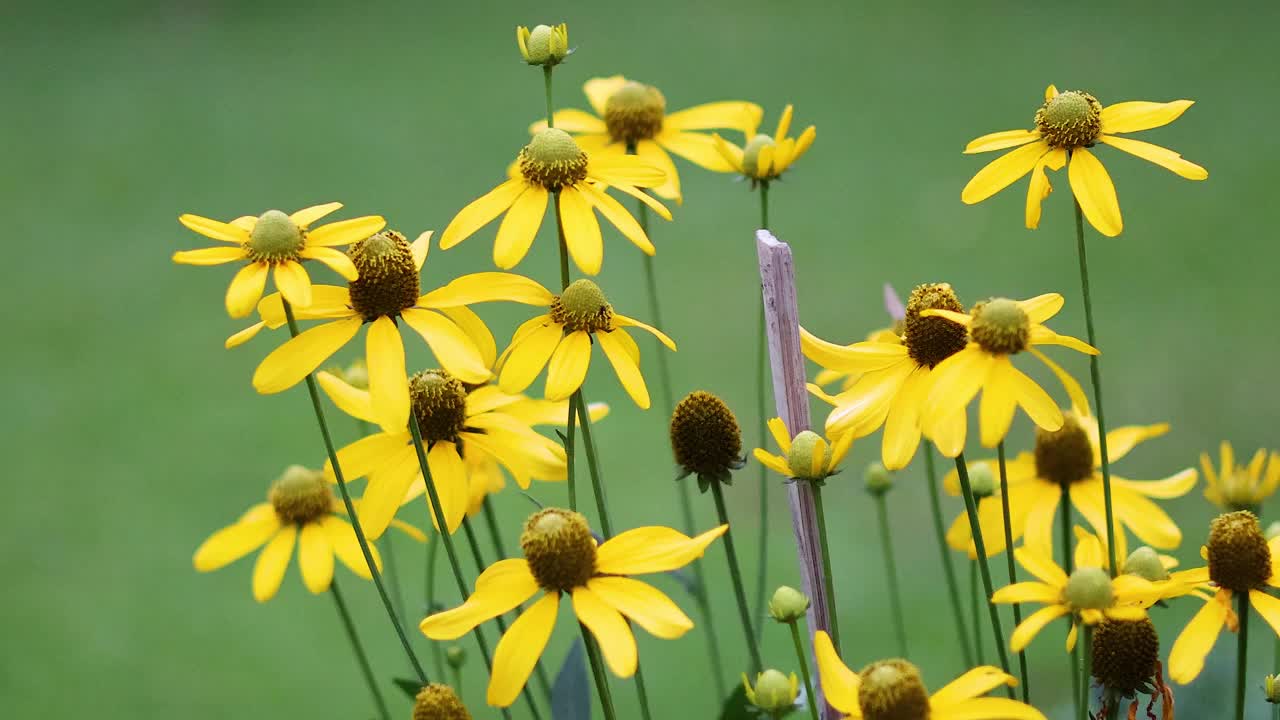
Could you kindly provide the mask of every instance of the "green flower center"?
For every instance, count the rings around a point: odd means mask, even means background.
[[[906,660],[892,659],[872,663],[860,672],[861,683],[858,692],[858,701],[864,720],[927,720],[930,716],[930,706],[928,694],[917,667]]]
[[[967,343],[967,329],[957,323],[942,317],[920,315],[925,310],[934,309],[963,312],[963,307],[948,283],[918,285],[912,292],[906,306],[903,329],[903,341],[911,358],[921,365],[931,368],[965,347]]]
[[[600,287],[588,279],[579,279],[564,289],[559,297],[552,301],[549,311],[552,321],[563,326],[569,331],[607,332],[612,330],[613,311]]]
[[[1051,147],[1073,149],[1081,147],[1090,147],[1096,143],[1101,133],[1101,105],[1095,97],[1082,91],[1065,91],[1048,100],[1036,112],[1034,120],[1038,130]]]
[[[1218,516],[1212,523],[1207,546],[1208,564],[1210,579],[1221,587],[1241,593],[1264,587],[1272,575],[1270,549],[1256,517],[1249,511],[1239,511]]]
[[[758,167],[760,152],[766,147],[775,147],[775,141],[771,136],[764,134],[757,134],[747,143],[743,150],[743,167],[746,174],[760,179],[762,173]]]
[[[574,588],[582,586],[595,574],[597,546],[585,518],[577,512],[555,508],[547,508],[536,513],[528,519],[520,539],[521,547],[533,575],[541,587],[549,592],[571,592]]]
[[[250,259],[255,262],[281,263],[291,260],[297,260],[305,242],[305,234],[291,219],[289,215],[279,210],[268,210],[257,219],[246,246]]]
[[[820,480],[825,478],[821,471],[829,464],[832,454],[832,449],[830,445],[825,443],[819,435],[812,431],[806,430],[799,433],[793,438],[790,450],[787,455],[788,466],[792,474],[796,478],[808,480]],[[825,450],[817,475],[813,470],[813,463],[820,443],[825,445]]]
[[[972,320],[969,334],[983,349],[992,354],[1003,355],[1015,354],[1024,350],[1029,346],[1030,324],[1028,316],[1015,301],[1004,298],[997,298],[976,304],[972,310]]]
[[[676,463],[687,472],[710,478],[726,476],[732,468],[741,467],[741,454],[742,448],[740,427],[733,413],[719,397],[704,391],[695,391],[684,398],[675,408],[670,423],[670,439]]]
[[[1090,609],[1101,610],[1111,607],[1114,601],[1114,593],[1109,572],[1097,567],[1083,567],[1075,570],[1070,576],[1063,592],[1063,601],[1074,610]]]
[[[416,305],[420,290],[419,276],[410,245],[403,234],[392,230],[386,230],[351,245],[348,253],[359,273],[359,279],[349,282],[351,306],[369,323],[381,317],[395,318],[404,310]]]
[[[1065,486],[1093,477],[1094,471],[1094,459],[1093,448],[1087,433],[1073,412],[1063,412],[1063,426],[1058,431],[1049,431],[1037,427],[1034,455],[1038,476]]]
[[[528,182],[542,186],[550,191],[558,191],[562,186],[578,184],[587,177],[588,158],[569,134],[557,128],[547,128],[538,132],[520,152],[518,160],[521,173]]]
[[[607,99],[603,115],[609,133],[613,141],[622,143],[632,148],[637,142],[655,137],[662,129],[666,105],[664,95],[656,87],[633,81],[628,81]]]
[[[429,445],[442,441],[457,442],[459,434],[465,429],[467,416],[466,407],[467,392],[463,383],[442,369],[429,369],[414,374],[409,380],[411,405],[423,439]]]
[[[302,525],[319,519],[330,514],[334,498],[322,472],[309,469],[299,465],[291,465],[272,485],[268,494],[268,499],[282,522]]]

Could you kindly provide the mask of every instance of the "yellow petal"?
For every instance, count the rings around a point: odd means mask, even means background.
[[[1103,164],[1087,148],[1077,148],[1072,153],[1068,168],[1068,174],[1071,187],[1084,215],[1095,228],[1105,236],[1112,237],[1119,235],[1123,228],[1123,224],[1114,186]]]
[[[554,627],[559,601],[559,593],[547,593],[517,618],[500,640],[495,650],[494,660],[486,696],[487,703],[492,706],[509,707],[519,695],[545,647]]]
[[[564,400],[580,387],[586,376],[591,356],[591,335],[584,331],[573,331],[562,339],[551,356],[548,366],[545,394],[548,400]]]
[[[637,247],[648,255],[654,255],[656,250],[646,233],[632,215],[615,199],[593,185],[589,184],[583,184],[578,186],[582,196],[603,215],[629,240]]]
[[[1175,120],[1192,105],[1193,101],[1184,99],[1165,103],[1142,101],[1133,101],[1117,103],[1103,108],[1101,112],[1102,133],[1123,133],[1134,132],[1163,126]]]
[[[415,268],[420,272],[429,253],[430,245],[430,241],[435,231],[423,231],[411,244],[411,251],[413,258]]]
[[[576,187],[566,186],[560,190],[558,201],[561,221],[567,247],[578,268],[585,274],[594,275],[598,273],[602,264],[603,244],[600,227],[591,204]]]
[[[366,365],[369,377],[369,390],[373,413],[381,427],[388,432],[399,432],[408,426],[410,399],[406,371],[404,346],[396,325],[390,318],[382,316],[369,325],[366,337]]]
[[[190,214],[184,214],[178,217],[180,223],[189,229],[212,239],[238,244],[243,244],[249,241],[249,232],[238,226]]]
[[[324,518],[321,523],[335,555],[346,567],[358,576],[367,580],[372,578],[368,562],[364,555],[352,525],[343,519],[331,515]],[[375,568],[382,569],[381,561],[376,547],[370,545],[369,549]]]
[[[1040,139],[1040,133],[1036,130],[1016,129],[991,133],[977,138],[969,142],[964,149],[964,154],[970,154],[987,152],[1015,147]]]
[[[1168,149],[1149,143],[1128,138],[1107,135],[1103,135],[1100,139],[1104,143],[1135,156],[1141,158],[1165,168],[1186,179],[1193,180],[1206,180],[1208,175],[1207,169],[1183,159],[1180,154]]]
[[[1274,633],[1280,636],[1280,600],[1262,591],[1256,590],[1249,590],[1249,596],[1250,604],[1271,628]]]
[[[546,324],[538,326],[510,347],[499,376],[499,386],[504,392],[519,393],[529,387],[545,366],[564,336],[562,327],[547,320]]]
[[[792,104],[787,104],[779,118],[777,127],[773,136],[776,141],[785,138],[789,131],[793,116],[794,109]]]
[[[257,368],[253,377],[253,385],[258,392],[265,394],[280,392],[298,383],[353,338],[363,323],[363,318],[355,316],[314,327],[293,338],[270,353]]]
[[[309,522],[302,527],[299,539],[299,565],[304,584],[310,592],[317,594],[328,590],[332,582],[334,570],[334,553],[325,533],[319,523]]]
[[[601,134],[607,132],[607,127],[603,119],[592,115],[584,111],[576,109],[562,109],[554,112],[553,119],[555,128],[571,133],[582,133]],[[534,125],[537,131],[547,127],[544,120]]]
[[[800,334],[802,352],[806,357],[825,368],[845,373],[877,371],[901,362],[907,355],[906,347],[901,344],[874,342],[861,342],[848,345],[840,345],[823,340],[801,327]]]
[[[420,465],[413,447],[401,445],[389,454],[378,458],[369,474],[369,480],[364,494],[358,505],[358,519],[367,538],[374,541],[383,535],[403,503],[419,472]]]
[[[1061,588],[1038,582],[1020,582],[996,590],[991,598],[991,602],[998,603],[1025,603],[1032,602],[1044,604],[1056,604],[1061,594]]]
[[[637,663],[637,650],[634,636],[629,626],[618,611],[609,605],[588,588],[579,586],[572,591],[572,602],[575,615],[591,632],[596,639],[605,661],[611,671],[619,677],[628,678],[635,674]]]
[[[1015,652],[1022,652],[1030,642],[1046,625],[1059,617],[1068,614],[1068,609],[1062,605],[1049,605],[1037,611],[1027,618],[1015,629],[1010,638],[1010,648]]]
[[[203,266],[210,266],[224,264],[245,259],[248,257],[244,249],[238,246],[222,246],[186,251],[178,251],[173,254],[172,259],[175,263]]]
[[[668,221],[672,220],[672,216],[669,209],[650,194],[633,186],[624,184],[610,184],[611,188],[632,196],[646,205],[651,209],[660,217]],[[656,188],[661,186],[653,186]]]
[[[882,370],[866,373],[850,389],[836,397],[836,408],[827,416],[826,431],[829,435],[841,435],[848,432],[860,437],[869,434],[886,422],[894,400],[907,379],[917,367],[914,361],[904,356],[899,362]]]
[[[225,304],[229,315],[234,318],[240,318],[245,317],[252,313],[263,293],[268,273],[269,265],[261,262],[252,262],[241,268],[233,278],[228,288],[225,299]]]
[[[254,597],[259,602],[266,602],[275,596],[281,584],[293,550],[297,534],[297,527],[291,524],[282,526],[277,534],[269,541],[260,553],[253,572],[252,584]]]
[[[609,98],[626,84],[627,80],[623,75],[613,75],[615,76],[593,78],[585,82],[583,87],[584,93],[593,109],[602,118]]]
[[[346,281],[352,281],[358,279],[358,272],[349,256],[342,252],[333,248],[325,247],[309,247],[304,249],[299,253],[302,258],[314,259],[326,265],[343,277]]]
[[[723,101],[703,104],[667,114],[663,123],[664,128],[683,130],[733,129],[745,133],[758,127],[763,115],[763,110],[758,104],[742,101]]]
[[[1080,384],[1063,368],[1039,350],[1032,347],[1027,351],[1041,361],[1057,376],[1064,388],[1071,403],[1071,409],[1079,415],[1087,417],[1091,414],[1089,403]],[[1111,434],[1108,434],[1109,451],[1112,462],[1120,457],[1111,450]],[[1095,446],[1095,457],[1097,457],[1097,450]]]
[[[617,336],[626,334],[624,330],[614,330],[616,331],[595,333],[595,337],[610,363],[623,387],[640,408],[648,409],[650,405],[650,397],[643,377],[638,366],[628,353],[626,348]]]
[[[1025,547],[1014,550],[1015,557],[1021,566],[1041,581],[1049,585],[1057,587],[1065,587],[1068,578],[1066,574],[1049,556],[1034,551]]]
[[[636,154],[650,164],[658,168],[664,173],[666,180],[663,184],[654,187],[652,191],[663,198],[674,200],[677,204],[682,203],[682,197],[678,172],[670,155],[654,140],[641,140],[636,145]],[[726,161],[715,151],[721,164],[727,165]]]
[[[353,312],[350,305],[350,294],[348,288],[329,285],[312,285],[312,304],[305,308],[293,308],[295,318],[299,320],[308,319],[323,319],[349,317]],[[273,329],[284,326],[287,321],[284,311],[282,296],[277,292],[265,296],[258,304],[257,310],[267,326]]]
[[[789,454],[791,447],[791,436],[783,420],[779,417],[774,417],[767,421],[767,427],[775,442],[784,454]]]
[[[1018,404],[1039,427],[1051,432],[1059,430],[1062,426],[1064,421],[1062,413],[1056,402],[1034,380],[1010,365],[1007,372],[1009,386],[1015,397]]]
[[[664,333],[652,326],[625,315],[615,313],[613,317],[613,324],[617,327],[635,327],[644,330],[652,335],[656,338],[671,351],[676,351],[677,347],[674,341]]]
[[[940,707],[935,704],[930,715],[931,720],[984,720],[995,718],[1002,720],[1046,720],[1046,716],[1034,707],[1019,701],[1007,698],[990,697],[972,699],[952,705]]]
[[[316,374],[316,378],[320,386],[339,409],[357,419],[376,424],[377,420],[373,412],[372,400],[368,391],[359,389],[352,386],[336,376],[326,371],[321,371]]]
[[[999,157],[980,170],[966,185],[962,192],[962,201],[967,204],[975,204],[990,197],[1030,172],[1037,162],[1050,149],[1044,141],[1040,140],[1013,150]]]
[[[597,553],[597,573],[610,575],[634,575],[664,572],[679,568],[702,556],[706,547],[728,529],[728,524],[713,529],[691,538],[675,530],[664,527],[642,527],[623,532],[599,546]]]
[[[541,225],[547,207],[548,191],[540,185],[527,185],[522,193],[514,200],[499,226],[493,250],[493,258],[496,266],[503,269],[509,269],[515,266],[525,257]]]
[[[290,261],[275,265],[274,272],[275,283],[285,300],[295,307],[302,308],[308,307],[312,301],[312,288],[309,276],[301,264],[294,261]]]
[[[712,137],[716,151],[720,154],[733,169],[738,172],[744,172],[743,165],[743,149],[728,142],[718,135],[713,133]]]
[[[485,323],[475,312],[464,306],[442,308],[440,312],[450,319],[463,331],[476,347],[480,353],[482,363],[489,369],[495,364],[497,357],[496,341]]]
[[[965,700],[980,697],[994,689],[1004,685],[1013,686],[1017,681],[1011,676],[992,666],[982,666],[970,670],[933,694],[930,699],[931,706],[936,710],[947,707]],[[997,714],[992,717],[1002,717]]]
[[[1007,433],[1017,404],[1017,393],[1015,387],[1015,374],[1020,374],[1012,365],[1007,355],[994,358],[986,380],[982,387],[982,396],[979,404],[980,434],[983,446],[990,448],[1002,441]]]
[[[593,577],[586,586],[606,603],[629,618],[654,636],[665,639],[674,639],[682,636],[693,627],[693,623],[669,597],[647,583],[630,578],[613,576]]]
[[[330,202],[301,209],[291,214],[290,219],[294,224],[304,229],[313,223],[342,208],[344,206],[339,202]]]
[[[1054,98],[1058,93],[1055,85],[1051,84],[1046,87],[1044,98],[1046,102]]]
[[[891,403],[890,409],[885,421],[882,448],[882,461],[888,470],[899,470],[905,468],[910,462],[918,447],[921,436],[921,430],[919,420],[920,410],[929,388],[929,367],[917,366],[906,379]]]
[[[827,701],[840,712],[852,715],[861,715],[859,700],[859,693],[861,681],[859,674],[852,671],[841,660],[829,636],[825,631],[819,630],[814,634],[813,644],[820,682]]]
[[[932,373],[933,384],[926,402],[924,411],[926,431],[935,417],[946,417],[965,408],[985,382],[995,361],[993,356],[972,345],[951,356],[935,367]]]
[[[1060,345],[1088,355],[1098,355],[1099,351],[1086,343],[1072,336],[1060,335],[1042,325],[1033,325],[1029,335],[1029,341],[1032,346],[1044,344]]]
[[[450,249],[470,236],[507,210],[523,192],[527,185],[522,177],[508,180],[463,208],[453,219],[443,232],[439,242],[440,249],[445,250]]]
[[[207,572],[219,569],[243,557],[265,543],[276,534],[281,524],[275,513],[271,512],[250,520],[242,520],[216,532],[203,542],[196,551],[193,558],[194,568],[200,572]]]
[[[349,245],[365,239],[382,230],[386,225],[385,219],[380,216],[364,216],[335,222],[311,230],[306,236],[306,244],[311,247],[327,247]]]
[[[666,182],[666,176],[662,169],[637,156],[610,154],[598,154],[589,158],[588,173],[588,180],[598,180],[612,186],[657,187]]]
[[[1133,492],[1147,497],[1161,499],[1171,499],[1183,496],[1193,488],[1197,479],[1197,472],[1189,467],[1162,480],[1142,481],[1127,480],[1112,475],[1113,486],[1123,487]],[[1114,456],[1110,459],[1115,460]]]
[[[436,640],[452,640],[461,637],[483,622],[509,611],[533,596],[539,588],[529,569],[527,561],[522,558],[501,560],[492,564],[477,578],[474,591],[462,606],[431,615],[421,622],[420,629],[429,638]]]
[[[436,312],[418,308],[410,308],[401,312],[401,318],[427,342],[441,367],[465,383],[480,383],[486,381],[491,375],[479,350],[463,330],[448,318]]]
[[[1163,509],[1147,498],[1124,487],[1112,486],[1112,493],[1114,514],[1120,522],[1146,544],[1158,549],[1171,550],[1181,545],[1182,533],[1178,527]]]
[[[468,496],[468,486],[466,468],[461,459],[456,445],[449,441],[435,442],[428,454],[428,464],[440,501],[442,512],[445,517],[448,532],[452,534],[461,524],[466,512]]]
[[[1205,603],[1204,607],[1190,620],[1174,642],[1168,660],[1168,671],[1171,679],[1180,684],[1188,684],[1199,675],[1204,666],[1205,660],[1216,641],[1218,636],[1227,620],[1228,610],[1224,603],[1215,598]]]
[[[554,294],[535,281],[517,274],[501,272],[480,272],[461,276],[443,286],[420,297],[418,301],[419,306],[435,309],[495,301],[507,301],[537,306],[549,306],[555,298]]]
[[[729,172],[734,170],[733,165],[727,161],[717,148],[714,138],[707,134],[664,130],[658,137],[659,144],[667,150],[701,167],[714,172]]]

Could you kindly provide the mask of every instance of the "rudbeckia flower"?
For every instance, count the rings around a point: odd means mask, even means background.
[[[1180,100],[1164,103],[1137,101],[1117,103],[1104,108],[1093,95],[1082,91],[1059,92],[1051,85],[1046,89],[1044,103],[1035,114],[1035,129],[996,132],[972,140],[964,150],[966,154],[1016,148],[988,164],[971,179],[962,192],[963,203],[973,204],[983,201],[1031,172],[1025,212],[1026,227],[1037,228],[1041,214],[1041,204],[1052,190],[1045,169],[1058,170],[1067,164],[1069,184],[1084,215],[1102,235],[1115,236],[1122,232],[1123,224],[1114,186],[1104,166],[1091,150],[1098,143],[1106,144],[1170,170],[1188,180],[1205,180],[1208,172],[1168,149],[1121,135],[1163,126],[1178,118],[1194,101]]]
[[[311,225],[343,206],[335,202],[309,207],[288,215],[278,210],[269,210],[260,216],[242,216],[228,223],[190,214],[180,215],[179,222],[203,236],[229,244],[224,246],[177,252],[173,255],[174,262],[195,265],[217,265],[241,261],[248,262],[234,277],[226,293],[225,304],[230,317],[241,318],[250,314],[263,294],[268,272],[273,270],[277,287],[293,305],[303,308],[311,304],[312,288],[310,277],[300,261],[312,258],[326,264],[348,280],[357,280],[358,273],[350,258],[333,247],[347,245],[367,238],[386,226],[382,216],[366,216],[340,221],[312,229]]]
[[[1009,429],[1016,408],[1020,406],[1041,429],[1056,431],[1062,427],[1063,417],[1059,407],[1038,384],[1013,366],[1011,356],[1027,350],[1044,360],[1036,345],[1062,345],[1089,355],[1099,354],[1095,348],[1073,337],[1057,334],[1042,324],[1059,312],[1065,302],[1060,294],[1051,293],[1020,301],[998,298],[979,303],[967,314],[945,309],[928,309],[921,314],[946,318],[968,328],[970,340],[965,347],[936,366],[925,403],[922,421],[924,432],[931,437],[940,430],[945,434],[952,431],[947,426],[981,390],[982,396],[979,411],[981,444],[991,448],[1002,441]]]
[[[728,129],[753,135],[763,115],[763,109],[757,104],[743,101],[726,101],[704,104],[667,114],[665,96],[657,88],[616,76],[592,78],[584,84],[583,91],[596,115],[577,109],[563,109],[553,114],[554,127],[574,134],[578,146],[590,155],[607,153],[622,154],[633,153],[666,173],[666,181],[653,189],[659,196],[678,202],[682,200],[678,173],[668,151],[706,169],[718,172],[729,172],[736,169],[716,149],[715,139],[701,130]],[[548,127],[545,120],[533,124],[529,131],[535,134]]]
[[[558,297],[547,294],[548,313],[527,321],[516,330],[509,346],[500,360],[499,386],[508,393],[520,393],[531,385],[545,365],[548,369],[545,387],[546,399],[556,401],[567,399],[583,384],[589,367],[593,342],[599,344],[624,388],[640,408],[647,409],[650,405],[650,398],[639,365],[639,348],[624,328],[635,327],[651,333],[672,351],[676,349],[675,343],[658,329],[615,312],[598,286],[590,280],[580,279],[569,285]]]
[[[1034,452],[1024,452],[1005,464],[1009,486],[1010,528],[1013,541],[1026,534],[1025,544],[1044,555],[1052,555],[1053,532],[1060,499],[1067,496],[1073,508],[1084,516],[1105,541],[1111,535],[1106,526],[1098,426],[1081,386],[1055,363],[1048,363],[1063,383],[1072,402],[1071,409],[1063,411],[1063,424],[1057,432],[1037,428]],[[1125,479],[1114,474],[1115,463],[1144,441],[1163,435],[1170,429],[1167,422],[1149,425],[1120,427],[1107,433],[1107,446],[1112,469],[1111,481],[1118,553],[1123,556],[1123,527],[1134,533],[1142,542],[1156,548],[1170,550],[1179,546],[1183,536],[1177,525],[1152,499],[1174,499],[1189,492],[1197,480],[1197,472],[1189,467],[1160,480],[1140,481]],[[979,500],[979,518],[989,556],[1004,551],[1002,500],[999,495]],[[949,545],[958,550],[968,549],[973,542],[967,515],[962,512],[947,534]],[[950,495],[959,495],[958,474],[953,470],[943,481]],[[995,460],[977,462],[997,472]]]
[[[583,515],[570,510],[547,508],[529,517],[520,541],[524,557],[496,561],[477,578],[474,592],[461,606],[426,617],[419,626],[424,634],[435,641],[459,639],[480,624],[512,610],[542,591],[542,596],[521,613],[499,641],[494,654],[486,701],[493,706],[508,707],[519,695],[545,647],[554,628],[562,594],[571,595],[574,615],[594,636],[612,673],[623,678],[632,677],[638,663],[636,642],[628,619],[658,638],[677,639],[693,628],[693,623],[665,594],[648,584],[627,576],[667,572],[684,566],[703,555],[706,547],[728,529],[725,524],[692,538],[666,527],[644,527],[626,531],[598,546]]]
[[[464,519],[472,496],[465,457],[472,457],[478,465],[484,458],[508,469],[521,487],[527,489],[532,479],[560,481],[566,478],[566,459],[562,445],[534,431],[529,424],[503,412],[504,405],[519,401],[491,385],[468,390],[467,385],[443,370],[425,370],[408,379],[411,405],[421,433],[422,445],[449,533],[454,532]],[[338,462],[347,481],[367,476],[369,480],[358,515],[363,529],[370,538],[379,538],[403,504],[426,491],[411,431],[406,425],[402,429],[371,434],[337,451]],[[356,419],[375,422],[371,393],[355,388],[329,373],[318,374],[319,384],[339,408]],[[333,478],[332,466],[326,462],[325,471]]]
[[[932,720],[1045,720],[1045,716],[1033,707],[1013,699],[985,696],[997,687],[1017,685],[1017,679],[994,667],[984,666],[972,669],[931,695],[927,691],[918,668],[904,658],[872,662],[860,672],[854,672],[840,659],[828,634],[819,630],[814,637],[814,647],[820,681],[827,702],[846,717],[858,720],[892,720],[900,718],[928,718]]]
[[[598,210],[629,240],[649,256],[657,252],[643,229],[626,208],[605,191],[612,188],[643,201],[664,219],[671,220],[669,209],[638,188],[658,187],[666,181],[666,173],[641,158],[613,153],[587,154],[563,129],[549,128],[538,132],[519,154],[517,170],[506,181],[462,209],[443,232],[439,246],[445,251],[463,241],[505,212],[495,240],[493,258],[498,268],[511,269],[525,257],[542,223],[549,199],[554,199],[568,252],[582,272],[593,276],[599,272],[603,257],[603,244],[600,226],[594,212]]]
[[[1262,502],[1272,495],[1280,485],[1280,454],[1259,449],[1246,466],[1236,464],[1233,446],[1224,440],[1220,446],[1220,466],[1216,471],[1208,453],[1200,453],[1200,463],[1206,479],[1205,497],[1216,506],[1226,511],[1249,510],[1256,512]]]
[[[716,149],[733,170],[751,180],[753,186],[775,180],[788,170],[794,162],[806,153],[816,137],[816,127],[810,124],[797,138],[788,137],[793,115],[793,106],[788,103],[783,112],[773,136],[758,133],[756,125],[749,126],[743,134],[749,141],[742,147],[729,143],[717,134],[713,135]]]
[[[405,355],[399,320],[420,335],[428,344],[440,365],[463,382],[480,383],[491,377],[480,352],[463,326],[482,322],[464,306],[472,303],[502,300],[525,303],[546,303],[550,294],[535,282],[508,273],[479,273],[463,276],[436,290],[420,295],[419,273],[426,258],[431,233],[425,233],[411,245],[396,231],[381,232],[352,246],[351,256],[362,275],[346,287],[318,286],[314,305],[295,313],[299,319],[326,319],[330,321],[306,330],[269,353],[254,372],[253,387],[263,394],[279,393],[297,384],[344,346],[367,324],[366,363],[376,422],[386,431],[403,431],[408,424],[410,397],[406,382]],[[278,327],[286,322],[282,306],[276,301],[260,305],[261,323],[233,336],[229,344],[244,342],[263,326]]]
[[[793,439],[783,419],[776,417],[768,420],[767,427],[783,455],[774,455],[760,448],[753,449],[753,456],[768,468],[786,477],[820,482],[837,472],[839,466],[851,448],[853,437],[851,433],[845,433],[831,442],[808,430],[800,432]]]
[[[304,584],[311,593],[320,593],[328,590],[332,582],[336,557],[360,578],[371,579],[371,574],[352,527],[346,519],[342,503],[334,497],[321,472],[296,465],[290,467],[272,484],[267,502],[253,506],[236,522],[215,532],[195,552],[193,561],[196,571],[209,572],[223,567],[262,547],[254,568],[252,586],[255,599],[263,603],[275,596],[281,584],[296,544],[298,548],[298,562]],[[426,538],[420,531],[397,520],[396,528],[422,543]],[[369,547],[376,566],[381,569],[380,559],[375,548]]]

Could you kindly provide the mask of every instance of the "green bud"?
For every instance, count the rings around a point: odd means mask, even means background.
[[[1095,567],[1084,567],[1074,571],[1069,578],[1063,593],[1064,599],[1073,610],[1090,609],[1100,610],[1110,607],[1114,599],[1114,592],[1109,574],[1105,570]]]
[[[531,30],[523,26],[517,28],[518,47],[525,62],[531,65],[555,66],[569,54],[567,26],[563,23],[556,26],[538,25]]]
[[[793,440],[787,458],[789,469],[795,478],[807,480],[823,480],[827,475],[826,470],[831,453],[831,448],[818,434],[812,431],[806,430],[797,434]],[[815,457],[820,447],[825,455],[821,458]],[[817,459],[818,467],[816,473],[813,467]]]
[[[880,461],[874,461],[868,464],[864,472],[864,480],[867,491],[873,494],[882,494],[888,491],[892,484],[892,475]]]
[[[1264,678],[1264,689],[1266,701],[1272,704],[1280,704],[1280,676],[1269,674]]]
[[[1126,560],[1123,567],[1124,573],[1138,576],[1153,582],[1167,580],[1169,575],[1156,551],[1147,546],[1142,546],[1133,551]]]
[[[996,493],[996,481],[992,469],[988,463],[968,465],[968,471],[971,489],[975,497],[980,498],[990,497]]]
[[[810,606],[810,599],[803,592],[788,586],[781,586],[774,593],[769,603],[769,613],[777,621],[783,623],[793,623],[803,617]]]
[[[465,649],[458,645],[452,645],[446,649],[446,659],[450,667],[454,669],[459,669],[464,666],[467,658],[467,653]]]
[[[779,715],[793,708],[798,694],[798,679],[794,673],[789,676],[771,668],[757,675],[755,688],[751,687],[745,674],[742,677],[748,701],[753,705],[770,714]]]

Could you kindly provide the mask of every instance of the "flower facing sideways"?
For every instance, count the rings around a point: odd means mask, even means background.
[[[1226,511],[1249,510],[1256,511],[1263,501],[1270,497],[1280,485],[1280,454],[1259,449],[1247,465],[1236,464],[1233,446],[1224,440],[1220,446],[1220,465],[1216,472],[1208,453],[1201,453],[1200,463],[1206,479],[1205,496],[1211,503]]]
[[[821,483],[828,477],[838,472],[838,467],[850,450],[853,440],[852,434],[847,433],[830,442],[812,431],[805,430],[792,437],[783,420],[775,417],[768,421],[768,428],[782,455],[774,455],[761,448],[754,449],[753,454],[756,459],[770,469],[786,477]]]
[[[784,109],[774,134],[770,135],[758,133],[756,125],[747,128],[744,134],[748,141],[742,147],[729,143],[717,134],[713,136],[716,149],[733,170],[751,180],[752,186],[777,180],[802,156],[806,153],[816,137],[816,127],[810,124],[797,138],[788,137],[793,115],[793,106],[789,104]]]

